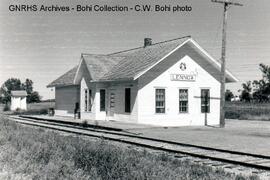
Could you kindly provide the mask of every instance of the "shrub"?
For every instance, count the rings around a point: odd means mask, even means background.
[[[22,110],[20,108],[15,108],[17,109],[14,111],[19,112]]]
[[[94,124],[95,126],[99,126],[99,122],[96,120],[95,119]]]
[[[230,119],[239,119],[240,115],[239,112],[229,111],[225,111],[225,118]]]
[[[5,103],[3,110],[4,111],[10,111],[10,106],[6,104]]]
[[[16,111],[12,113],[15,115],[19,115],[17,114],[24,115],[43,115],[48,114],[48,110],[46,109],[35,109],[31,110],[21,111]]]
[[[270,117],[270,108],[269,103],[252,103],[234,102],[227,102],[226,106],[225,107],[225,118],[232,119],[245,119],[249,120],[250,119],[263,120],[267,120],[270,118],[264,118],[266,117]]]
[[[87,120],[83,120],[81,125],[83,126],[81,127],[88,127],[88,123]]]

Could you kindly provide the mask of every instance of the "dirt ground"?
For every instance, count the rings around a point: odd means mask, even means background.
[[[226,128],[202,127],[184,127],[164,128],[134,129],[129,131],[138,133],[142,133],[143,136],[145,136],[186,143],[225,149],[245,152],[266,155],[270,156],[270,121],[258,121],[236,120],[226,120]]]

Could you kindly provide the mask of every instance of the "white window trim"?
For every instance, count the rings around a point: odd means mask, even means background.
[[[202,111],[201,107],[202,109],[201,98],[200,97],[200,111],[201,114],[206,114],[204,113],[210,114],[211,112],[211,104],[212,104],[210,100],[212,99],[209,100],[209,112],[202,112]],[[201,91],[201,90],[205,89],[209,90],[209,95],[211,99],[211,88],[209,87],[200,87],[200,96],[201,97]]]
[[[92,106],[92,103],[92,89],[86,88],[85,87],[84,92],[84,112],[92,112],[92,107],[91,108],[89,111],[90,104],[90,102]],[[87,101],[85,99],[85,91],[87,91]],[[91,92],[91,98],[90,95],[90,90]],[[88,103],[85,104],[86,101]]]
[[[181,114],[189,114],[190,110],[190,106],[189,108],[190,102],[190,88],[189,88],[182,87],[178,88],[178,113]],[[181,90],[187,90],[188,94],[188,98],[187,103],[188,101],[187,107],[187,111],[185,112],[180,112],[180,105],[179,94],[180,96],[179,91]]]
[[[166,108],[166,103],[167,95],[166,91],[167,87],[154,87],[154,100],[155,98],[154,105],[154,114],[157,115],[165,115],[167,113]],[[164,113],[157,113],[156,110],[157,106],[156,108],[156,90],[159,89],[164,89],[165,91],[164,90],[165,94],[165,96],[164,99],[165,97],[164,104]]]

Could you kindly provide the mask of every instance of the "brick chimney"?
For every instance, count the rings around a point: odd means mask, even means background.
[[[152,39],[150,38],[144,38],[144,47],[146,47],[152,45]]]

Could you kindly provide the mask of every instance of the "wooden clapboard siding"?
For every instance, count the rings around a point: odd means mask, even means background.
[[[137,85],[137,81],[133,82],[127,83],[120,83],[117,85],[113,87],[110,88],[115,89],[116,93],[115,115],[115,120],[128,122],[132,122],[136,123],[137,121],[138,108],[137,103],[137,90],[138,92]],[[131,90],[131,111],[130,113],[126,113],[125,110],[125,88],[130,88]]]
[[[56,87],[55,93],[56,105],[56,110],[64,110],[68,112],[69,113],[74,113],[75,105],[76,102],[80,103],[80,98],[79,86],[67,86],[63,87]]]

